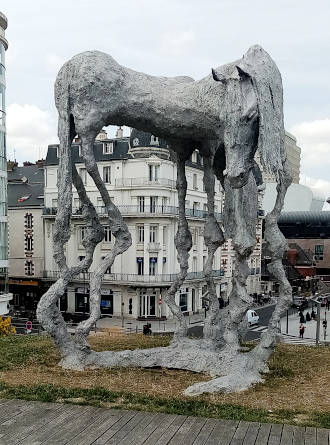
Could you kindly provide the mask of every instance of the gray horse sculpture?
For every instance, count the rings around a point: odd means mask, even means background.
[[[187,394],[196,394],[209,391],[235,391],[244,389],[262,380],[261,372],[267,371],[267,360],[278,337],[278,319],[290,302],[291,288],[286,278],[282,263],[286,242],[277,225],[290,178],[287,173],[284,145],[283,107],[281,76],[274,62],[260,46],[253,46],[241,59],[213,70],[209,76],[196,82],[187,77],[166,78],[149,76],[121,66],[108,55],[95,51],[79,54],[65,64],[57,76],[55,87],[55,100],[59,115],[59,133],[58,208],[54,230],[54,258],[61,276],[40,299],[37,311],[38,318],[60,349],[63,368],[82,369],[88,367],[135,366],[180,368],[222,377],[187,388]],[[180,268],[165,296],[165,302],[179,322],[179,326],[169,347],[146,350],[94,352],[88,344],[89,332],[100,316],[101,283],[104,274],[118,256],[131,246],[131,235],[118,209],[111,200],[109,192],[100,175],[93,151],[95,137],[102,127],[110,124],[127,125],[165,137],[176,154],[178,202],[179,206],[178,229],[174,240]],[[248,259],[255,246],[258,209],[258,186],[263,181],[254,159],[257,148],[264,169],[274,175],[278,183],[278,194],[274,210],[265,218],[265,237],[272,260],[270,270],[280,284],[280,296],[268,328],[257,347],[248,353],[241,354],[239,329],[252,302],[246,290],[246,282],[249,274]],[[176,294],[186,279],[192,241],[185,210],[187,186],[185,162],[196,147],[203,157],[204,181],[208,210],[204,231],[204,240],[208,253],[203,272],[208,288],[209,309],[205,322],[202,339],[194,340],[187,337],[187,321],[176,302]],[[73,339],[56,304],[74,277],[91,266],[97,244],[101,242],[104,234],[100,220],[71,158],[71,143],[76,134],[80,135],[84,164],[100,193],[107,211],[110,229],[115,238],[115,244],[90,275],[90,313],[88,319],[80,323]],[[212,270],[214,254],[226,239],[231,239],[236,254],[229,305],[220,312]],[[72,185],[74,185],[81,201],[86,230],[84,239],[85,257],[74,266],[69,267],[66,261],[65,246],[70,238],[70,224],[72,205]],[[219,224],[214,215],[215,175],[220,179],[225,191],[223,226]]]

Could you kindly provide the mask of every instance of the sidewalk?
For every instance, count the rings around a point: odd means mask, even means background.
[[[240,444],[249,445],[286,445],[291,444],[328,445],[329,441],[330,430],[325,428],[303,427],[289,425],[252,422],[187,416],[183,415],[129,411],[56,403],[46,403],[17,400],[0,400],[0,444],[21,444],[30,445],[53,444],[88,445],[95,444],[150,445],[183,444],[236,445]]]
[[[151,329],[153,333],[173,333],[177,327],[178,323],[176,319],[162,320],[148,320],[150,319],[142,320],[130,319],[126,318],[122,320],[121,318],[115,317],[111,318],[109,317],[105,317],[98,320],[97,323],[97,328],[109,329],[114,327],[118,328],[122,328],[125,332],[130,333],[142,332],[143,326],[147,323],[151,323]],[[203,313],[186,316],[187,323],[190,327],[204,323],[204,313]]]
[[[297,310],[294,314],[289,315],[288,320],[289,320],[288,327],[288,333],[287,330],[287,319],[285,315],[281,320],[281,333],[293,336],[299,337],[300,318]],[[321,307],[321,312],[320,338],[320,342],[330,342],[330,311],[327,311],[325,307]],[[317,323],[316,320],[312,320],[308,322],[303,323],[305,327],[304,338],[316,340],[316,327]],[[323,319],[324,321],[325,315],[328,322],[328,326],[326,332],[326,336],[324,339],[324,330],[322,324]],[[303,312],[306,319],[307,308]],[[311,309],[309,307],[308,311],[311,313]]]

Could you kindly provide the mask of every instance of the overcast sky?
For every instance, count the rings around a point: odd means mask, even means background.
[[[330,197],[330,0],[203,0],[116,0],[58,0],[49,2],[44,0],[2,0],[0,9],[8,18],[9,23],[6,35],[10,45],[7,54],[7,104],[8,158],[14,158],[14,152],[18,161],[34,160],[45,155],[48,144],[57,141],[57,119],[53,96],[53,87],[57,72],[63,63],[76,53],[96,49],[109,53],[120,63],[137,70],[156,75],[188,75],[198,79],[208,74],[211,68],[238,59],[252,44],[259,43],[269,52],[278,65],[283,77],[285,103],[284,107],[286,128],[296,136],[302,149],[302,181]]]

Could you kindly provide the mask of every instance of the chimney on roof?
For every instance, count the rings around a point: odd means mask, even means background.
[[[19,164],[15,161],[12,161],[8,160],[7,163],[7,171],[10,172],[14,170],[18,165]]]
[[[29,166],[35,165],[35,164],[29,161],[25,161],[24,163],[23,161],[23,165],[24,167]]]
[[[44,164],[44,159],[41,159],[37,161],[36,160],[36,164],[38,168],[43,168]]]
[[[115,137],[118,138],[122,138],[123,136],[123,128],[122,130],[121,126],[119,126],[116,132]]]

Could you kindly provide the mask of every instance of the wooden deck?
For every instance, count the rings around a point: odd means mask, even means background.
[[[65,404],[57,404],[34,402],[29,402],[18,400],[0,400],[0,444],[21,444],[30,445],[53,444],[87,445],[91,444],[160,445],[170,444],[195,445],[217,445],[329,445],[330,430],[325,429],[307,428],[276,424],[266,424],[238,421],[212,419],[163,414],[98,408]]]

